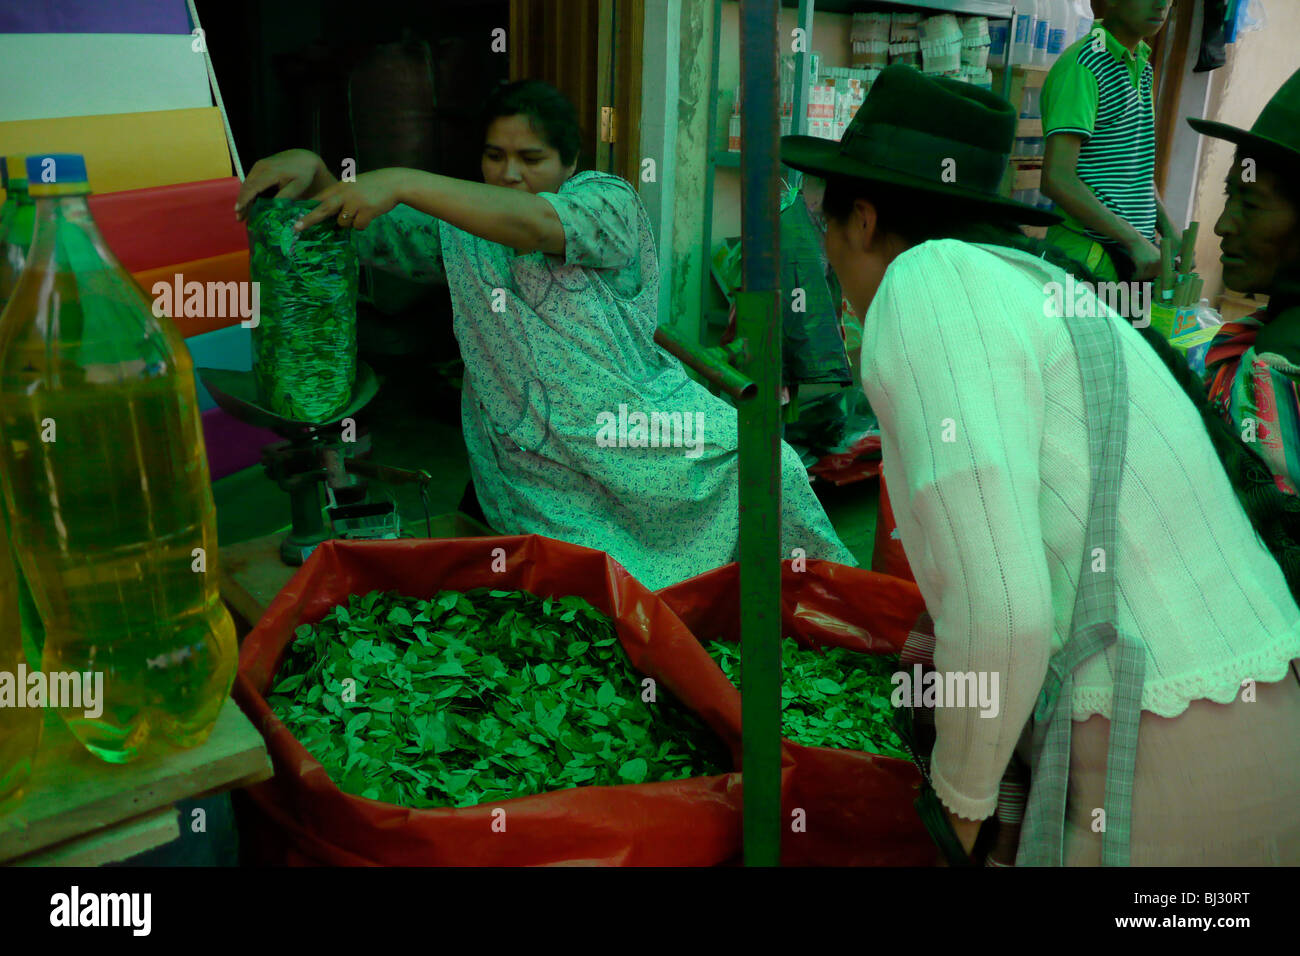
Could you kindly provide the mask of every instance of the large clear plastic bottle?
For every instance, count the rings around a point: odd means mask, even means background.
[[[0,688],[0,809],[6,809],[22,797],[23,789],[29,778],[39,743],[44,714],[43,709],[27,707],[24,667],[29,671],[40,666],[39,651],[27,619],[31,616],[29,595],[13,557],[7,516],[0,502],[0,624],[0,681],[8,682]],[[22,157],[0,157],[0,185],[6,190],[6,200],[0,211],[0,315],[4,310],[7,294],[23,264],[32,229],[31,202],[27,195],[25,170]]]
[[[0,315],[11,297],[24,268],[34,232],[35,208],[27,189],[25,157],[13,155],[0,158],[0,186],[5,187],[7,198],[0,212]],[[17,584],[18,601],[22,624],[22,639],[29,667],[40,668],[43,645],[43,627],[22,571],[15,556],[13,560]],[[5,527],[5,543],[9,542],[9,530]],[[3,512],[3,498],[0,492],[0,512]],[[5,477],[0,471],[0,482]]]
[[[185,748],[207,739],[232,683],[237,653],[233,624],[218,595],[215,519],[192,370],[184,340],[170,320],[155,318],[149,301],[106,246],[88,211],[86,169],[80,155],[46,155],[27,158],[29,190],[36,203],[36,229],[26,268],[0,323],[0,460],[16,549],[46,628],[44,670],[103,676],[102,714],[66,709],[59,712],[75,737],[91,752],[113,764],[131,760],[160,738]]]
[[[30,669],[23,644],[17,580],[10,547],[7,541],[7,523],[0,514],[0,529],[6,533],[6,543],[0,550],[0,682],[4,682],[0,689],[0,811],[6,810],[23,796],[23,789],[29,778],[39,743],[44,715],[42,707],[26,707],[26,674]]]

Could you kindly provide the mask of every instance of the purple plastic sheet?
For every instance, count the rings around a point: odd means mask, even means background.
[[[261,450],[264,446],[282,440],[276,433],[241,422],[219,409],[210,409],[201,413],[202,424],[211,480],[215,481],[261,462]]]
[[[19,2],[0,2],[0,33],[103,33],[126,34],[189,34],[192,28],[186,0],[42,0],[19,0]]]

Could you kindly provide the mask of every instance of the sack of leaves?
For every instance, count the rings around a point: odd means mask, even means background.
[[[814,560],[803,562],[801,571],[788,559],[782,569],[782,634],[810,650],[800,652],[787,645],[783,658],[783,742],[793,761],[783,799],[782,861],[783,865],[852,866],[933,865],[934,846],[913,805],[920,791],[921,776],[895,737],[896,713],[878,689],[893,667],[892,660],[866,661],[858,668],[849,662],[859,654],[878,656],[897,655],[925,606],[916,584],[858,568]],[[731,654],[721,653],[724,669],[735,670],[740,640],[739,565],[731,564],[656,592],[701,641],[736,645]],[[835,746],[809,746],[796,742],[795,737],[818,737]],[[850,749],[843,744],[869,742],[878,752]],[[815,650],[828,650],[828,662],[818,663]],[[839,667],[839,675],[829,677],[827,667]]]
[[[603,553],[537,535],[475,539],[326,542],[316,549],[243,642],[234,698],[266,738],[276,773],[272,780],[248,788],[243,842],[265,862],[313,865],[715,865],[734,861],[741,852],[741,788],[735,767],[741,744],[740,695],[669,606]],[[356,676],[351,703],[339,692],[344,674]]]
[[[248,222],[251,280],[260,284],[260,321],[252,330],[254,376],[262,404],[277,415],[298,422],[325,423],[350,404],[356,373],[356,307],[358,288],[358,259],[348,230],[341,229],[332,221],[321,222],[298,234],[292,224],[317,205],[315,201],[258,198],[250,207]]]

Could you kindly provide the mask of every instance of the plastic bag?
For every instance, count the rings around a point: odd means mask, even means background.
[[[248,220],[251,280],[260,284],[260,321],[252,328],[253,372],[262,404],[277,415],[298,422],[325,423],[350,403],[356,373],[356,310],[359,262],[349,234],[328,220],[296,234],[292,224],[316,206],[317,202],[260,198],[251,205]]]
[[[414,810],[343,793],[270,709],[264,697],[297,626],[318,621],[346,596],[378,589],[426,599],[441,589],[518,589],[545,596],[578,595],[610,617],[633,666],[696,713],[737,757],[741,744],[740,696],[697,640],[663,600],[644,587],[604,553],[536,535],[469,539],[326,542],[316,549],[243,642],[234,697],[266,739],[277,776],[246,791],[246,844],[265,863],[348,865],[543,865],[550,864],[707,866],[735,860],[741,853],[741,795],[739,774],[613,787],[583,786],[467,808]],[[494,809],[504,810],[505,833],[493,831]]]
[[[896,524],[883,473],[880,477],[879,503],[871,567],[873,571],[911,582],[915,581],[901,541],[897,536]]]
[[[888,865],[933,865],[937,854],[913,804],[920,791],[920,774],[910,761],[862,752],[803,746],[785,740],[793,765],[783,799],[783,820],[792,821],[795,809],[804,810],[802,831],[790,825],[782,834],[782,864],[789,865],[883,866]],[[787,560],[782,567],[782,633],[813,647],[839,646],[867,653],[897,653],[925,608],[916,584],[868,571],[828,562],[808,561],[800,572]],[[740,640],[739,565],[731,564],[656,592],[700,640]]]

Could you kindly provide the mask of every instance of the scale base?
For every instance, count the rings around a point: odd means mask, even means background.
[[[282,540],[280,546],[280,556],[286,565],[294,567],[300,567],[311,553],[320,543],[331,539],[331,535],[327,531],[314,535],[300,535],[291,533]]]

